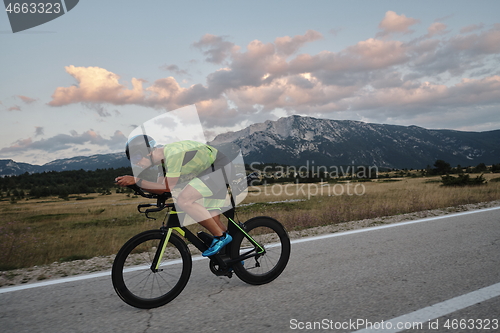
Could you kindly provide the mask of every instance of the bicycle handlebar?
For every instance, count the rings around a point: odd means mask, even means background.
[[[156,204],[139,204],[137,207],[138,211],[145,214],[147,218],[155,219],[147,215],[153,212],[158,212],[168,207],[171,208],[175,205],[173,203],[165,204],[166,200],[172,197],[171,192],[165,192],[161,194],[146,193],[142,188],[135,184],[131,185],[126,186],[133,190],[134,190],[135,194],[150,199],[155,199],[157,200]],[[147,207],[157,207],[155,208],[150,208],[145,210],[141,210],[141,208],[145,208]]]
[[[132,184],[134,185],[128,185],[127,187],[135,191],[135,194],[146,198],[153,199],[160,199],[164,201],[172,197],[171,193],[169,192],[164,192],[161,194],[146,193],[143,189],[136,184]]]

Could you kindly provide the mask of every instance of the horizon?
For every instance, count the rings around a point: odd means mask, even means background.
[[[386,125],[392,126],[411,127],[417,126],[416,127],[422,128],[424,127],[413,125],[399,125],[391,124],[375,123],[356,120],[342,119],[343,120],[321,118],[309,116],[293,115],[289,115],[291,116],[281,117],[275,120],[266,120],[260,123],[251,124],[248,127],[258,124],[261,124],[270,121],[275,122],[281,119],[285,118],[296,117],[307,118],[311,118],[319,120],[340,121],[353,121],[367,124]],[[69,157],[59,158],[49,161],[43,164],[35,164],[27,162],[22,162],[11,159],[6,159],[0,158],[0,161],[10,160],[16,163],[24,163],[29,164],[35,166],[44,166],[53,162],[61,160],[68,160],[80,157],[85,158],[101,155],[120,154],[126,155],[124,151],[119,151],[115,152],[104,152],[87,155],[77,155]],[[467,131],[448,129],[444,128],[440,129],[423,128],[427,130],[446,131],[468,132],[471,133],[481,133],[488,132],[499,131],[500,129],[496,129],[483,131]],[[241,130],[235,130],[237,131],[230,131],[223,133],[217,135],[223,135],[229,133],[236,133]],[[215,141],[214,137],[211,141]]]
[[[0,23],[0,39],[6,52],[0,53],[0,112],[3,126],[0,135],[0,158],[36,165],[42,165],[58,159],[120,152],[133,129],[162,113],[195,104],[203,120],[203,129],[210,139],[221,133],[241,130],[253,124],[293,115],[308,116],[321,119],[361,121],[367,123],[477,132],[500,129],[500,20],[497,14],[500,4],[492,1],[483,7],[469,1],[445,0],[426,4],[394,1],[368,1],[356,4],[321,0],[311,3],[295,0],[287,1],[285,6],[280,2],[237,2],[221,0],[216,3],[197,1],[174,3],[157,2],[145,4],[150,9],[145,16],[137,11],[137,3],[129,0],[100,2],[89,0],[78,4],[63,16],[28,30],[12,34],[6,11]]]

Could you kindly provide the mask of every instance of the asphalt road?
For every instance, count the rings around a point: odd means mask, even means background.
[[[350,332],[363,329],[369,321],[374,327],[380,327],[389,320],[407,315],[436,304],[441,309],[451,302],[457,307],[448,314],[428,319],[406,332],[499,332],[500,328],[494,329],[495,319],[500,322],[500,298],[486,288],[486,295],[493,295],[464,308],[453,299],[460,296],[464,298],[483,288],[500,286],[500,208],[416,223],[410,223],[382,229],[365,229],[361,232],[338,234],[332,237],[294,243],[289,265],[280,277],[269,285],[249,286],[235,277],[231,279],[214,276],[209,272],[207,259],[193,261],[193,273],[187,287],[177,299],[163,307],[151,310],[139,310],[125,304],[115,295],[109,276],[0,293],[0,331],[5,332],[263,332],[323,331]],[[469,327],[465,329],[444,327],[448,319],[450,325],[468,319]],[[479,319],[491,321],[489,330],[479,329]]]

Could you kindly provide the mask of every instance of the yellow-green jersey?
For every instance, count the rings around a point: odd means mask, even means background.
[[[211,167],[217,156],[218,150],[215,148],[199,142],[189,140],[185,140],[165,145],[164,150],[166,174],[164,175],[168,178],[172,177],[172,178],[191,175],[191,176],[195,176]]]

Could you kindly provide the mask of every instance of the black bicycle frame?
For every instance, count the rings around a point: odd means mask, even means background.
[[[202,252],[206,251],[208,247],[205,243],[188,229],[180,225],[179,215],[186,213],[176,211],[173,204],[167,204],[167,207],[170,208],[166,225],[159,228],[163,232],[163,236],[160,242],[150,269],[154,272],[160,271],[159,265],[171,234],[173,230],[174,230],[193,244],[196,248]],[[246,233],[244,224],[234,221],[235,212],[234,207],[222,213],[228,220],[228,232],[230,235],[234,235],[239,232],[243,233],[244,237],[248,239],[255,247],[254,249],[250,250],[236,258],[223,260],[222,255],[217,254],[209,257],[214,260],[219,267],[226,267],[235,263],[253,257],[259,257],[265,253],[265,249],[249,235]],[[225,248],[227,254],[231,253],[231,247],[232,243],[228,243]]]

